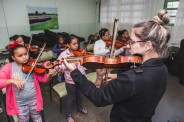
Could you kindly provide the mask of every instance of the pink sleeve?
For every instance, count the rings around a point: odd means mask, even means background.
[[[47,78],[47,74],[39,75],[35,73],[35,75],[38,81],[41,82],[48,82],[49,79]]]
[[[12,78],[10,78],[11,74],[11,71],[12,73],[11,68],[11,64],[6,64],[0,71],[0,89],[4,88],[5,86],[6,88],[6,81]]]

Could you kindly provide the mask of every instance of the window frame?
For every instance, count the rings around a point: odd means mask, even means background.
[[[168,1],[169,2],[178,2],[180,0],[165,0],[164,3],[164,9],[169,10],[177,10],[179,8],[167,8]],[[170,24],[167,25],[169,26],[174,26],[174,23],[170,23]],[[176,19],[176,16],[169,16],[171,17],[175,17]]]

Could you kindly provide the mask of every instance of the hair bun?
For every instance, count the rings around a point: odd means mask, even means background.
[[[168,12],[164,9],[160,10],[159,10],[157,14],[158,15],[154,17],[154,21],[155,21],[161,25],[165,25],[169,23],[169,17]]]

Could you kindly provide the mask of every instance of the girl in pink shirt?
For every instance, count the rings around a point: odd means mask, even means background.
[[[39,111],[43,110],[43,102],[39,84],[39,80],[41,82],[47,82],[53,76],[51,75],[55,73],[55,70],[50,69],[48,74],[38,75],[34,72],[29,76],[27,80],[25,80],[27,76],[28,75],[22,72],[22,68],[23,64],[27,63],[29,57],[28,53],[27,48],[22,45],[20,45],[16,42],[13,42],[13,43],[9,45],[10,53],[10,55],[14,62],[5,65],[0,71],[0,89],[6,87],[6,110],[9,116],[10,115],[18,115],[19,122],[29,122],[29,116],[31,116],[32,120],[35,122],[42,122],[42,120]]]
[[[76,95],[77,109],[78,111],[84,114],[86,114],[88,113],[87,110],[82,107],[82,94],[79,89],[75,86],[75,84],[70,75],[70,71],[63,65],[59,67],[64,71],[64,75],[66,84],[67,94],[66,112],[67,120],[69,122],[74,122],[74,120],[72,116],[71,115],[72,108],[72,104],[74,100],[74,99]],[[68,49],[67,49],[59,55],[58,60],[61,60],[61,58],[71,55],[69,56],[73,56],[73,51],[77,50],[78,48],[78,40],[76,36],[74,35],[70,35],[66,41],[65,40],[65,44],[67,44]],[[80,72],[85,75],[86,74],[85,71],[86,69],[82,66],[81,66],[79,62],[75,62],[77,63],[72,63],[72,65],[76,65]]]

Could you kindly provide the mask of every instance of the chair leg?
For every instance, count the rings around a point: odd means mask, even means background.
[[[62,114],[62,98],[60,98],[60,111]]]
[[[49,84],[49,88],[50,98],[51,103],[52,101],[52,83],[51,82],[53,81],[50,81]]]
[[[7,95],[3,94],[3,104],[4,102],[5,111],[7,118],[8,122],[10,122],[10,118],[7,113],[6,110],[6,96]]]
[[[45,122],[44,111],[43,110],[41,111],[42,121]]]
[[[7,115],[6,114],[8,122],[11,122],[9,116]]]

